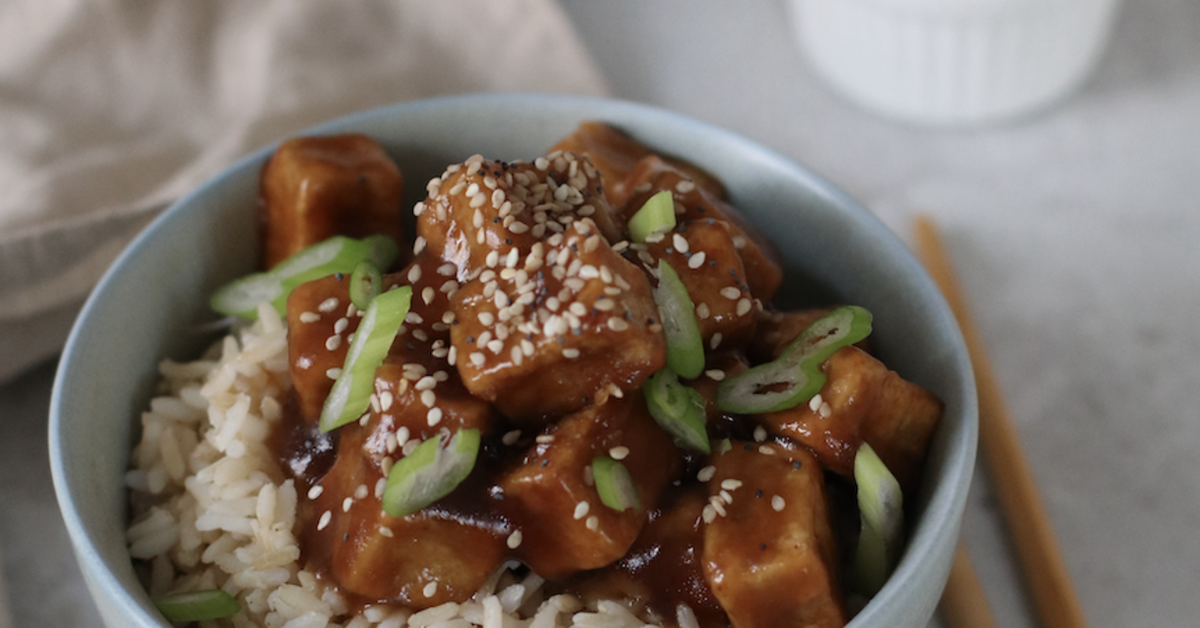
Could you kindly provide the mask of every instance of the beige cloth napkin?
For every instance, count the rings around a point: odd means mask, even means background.
[[[6,0],[0,4],[0,382],[58,351],[86,294],[128,240],[164,206],[252,149],[323,120],[370,107],[433,95],[485,91],[532,91],[604,95],[605,83],[555,0],[385,0],[339,2],[285,0],[166,2],[158,0]]]

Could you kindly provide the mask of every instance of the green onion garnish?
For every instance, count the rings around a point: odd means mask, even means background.
[[[674,269],[664,260],[660,258],[657,272],[658,282],[653,291],[653,298],[662,311],[664,333],[667,346],[666,360],[668,367],[686,379],[693,379],[702,373],[705,362],[703,339],[701,335],[695,313],[695,309],[686,287]]]
[[[390,471],[382,501],[383,510],[390,516],[400,518],[416,512],[451,493],[470,473],[475,464],[480,446],[480,431],[476,429],[462,429],[447,441],[445,432],[423,442],[409,455],[395,463]]]
[[[357,309],[364,311],[368,308],[370,301],[380,293],[382,280],[378,267],[369,259],[364,259],[357,264],[352,273],[349,288],[350,299]]]
[[[321,431],[326,432],[357,419],[367,410],[374,385],[374,373],[387,355],[398,331],[408,313],[411,302],[412,290],[410,286],[402,286],[383,293],[372,299],[354,335],[353,341],[348,349],[342,370],[324,404],[319,421]]]
[[[152,601],[161,614],[169,621],[179,623],[212,620],[232,616],[240,610],[240,605],[234,596],[221,589],[211,589],[199,591],[180,593],[156,598]]]
[[[677,375],[668,367],[652,375],[643,386],[642,391],[647,403],[648,410],[659,425],[672,436],[678,445],[698,450],[706,454],[712,452],[706,428],[705,399],[697,391],[679,382]]]
[[[257,319],[257,306],[263,302],[270,302],[281,315],[285,313],[288,295],[296,287],[306,282],[337,273],[351,273],[362,260],[371,260],[377,268],[388,268],[400,254],[397,244],[388,236],[375,235],[359,240],[343,236],[336,236],[308,247],[285,259],[271,270],[246,276],[227,284],[216,291],[210,299],[210,307],[219,313],[253,319]]]
[[[897,480],[869,445],[862,442],[857,452],[854,464],[854,474],[857,485],[857,499],[861,515],[862,527],[855,558],[855,583],[860,592],[868,596],[873,595],[882,587],[895,566],[904,534],[902,490]]]
[[[637,489],[627,468],[621,463],[605,455],[594,457],[592,462],[593,480],[598,493],[603,504],[612,509],[619,511],[623,511],[630,508],[641,510],[641,504]]]
[[[752,368],[718,385],[715,402],[724,411],[742,414],[754,414],[779,411],[793,407],[812,398],[824,385],[827,378],[819,366],[838,350],[864,339],[871,331],[871,314],[863,308],[856,306],[843,306],[813,323],[788,345],[776,360]]]
[[[643,243],[647,236],[657,231],[666,231],[676,226],[676,220],[673,196],[669,190],[663,190],[651,196],[635,214],[629,219],[628,226],[631,240],[636,243]]]

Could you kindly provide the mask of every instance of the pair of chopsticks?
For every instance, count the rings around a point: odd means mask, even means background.
[[[1025,578],[1026,588],[1034,603],[1041,625],[1045,628],[1085,628],[1087,624],[1063,560],[1034,480],[986,353],[983,341],[971,317],[938,232],[930,219],[918,216],[914,225],[916,251],[931,276],[941,289],[961,328],[975,373],[979,405],[980,447]],[[941,602],[943,617],[952,628],[991,628],[995,626],[985,596],[961,542]]]

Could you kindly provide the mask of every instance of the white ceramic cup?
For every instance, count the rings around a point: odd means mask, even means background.
[[[1047,107],[1065,96],[1085,80],[1104,50],[1119,0],[788,0],[795,36],[802,51],[817,72],[847,98],[868,109],[900,120],[933,125],[973,125],[1014,117]]]

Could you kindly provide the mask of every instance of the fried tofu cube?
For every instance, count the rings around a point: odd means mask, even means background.
[[[713,219],[726,228],[742,261],[752,295],[765,302],[772,298],[782,282],[783,274],[777,253],[770,241],[761,235],[735,208],[691,177],[689,173],[657,156],[652,155],[643,159],[629,175],[626,185],[634,192],[619,210],[626,222],[652,195],[664,190],[670,191],[674,199],[678,222]]]
[[[340,436],[336,461],[319,483],[322,490],[312,500],[302,500],[298,522],[301,544],[310,560],[331,565],[329,577],[341,591],[371,601],[396,602],[417,610],[449,602],[465,602],[501,564],[506,550],[503,533],[474,518],[460,516],[432,507],[399,519],[384,513],[376,488],[385,478],[378,462],[365,453],[363,441],[369,431],[353,423],[339,429]]]
[[[301,413],[306,421],[314,422],[318,420],[325,401],[344,362],[349,344],[348,338],[357,328],[361,318],[353,313],[349,297],[348,278],[333,275],[297,286],[289,296],[287,303],[289,370],[298,399]]]
[[[455,369],[442,360],[434,358],[427,352],[418,350],[402,354],[393,352],[375,372],[374,389],[367,426],[370,432],[364,443],[366,452],[377,459],[401,457],[407,443],[415,444],[434,437],[443,430],[478,429],[485,436],[491,427],[495,413],[492,405],[472,395],[465,389]]]
[[[831,525],[822,472],[816,460],[804,449],[789,450],[777,444],[735,442],[732,448],[711,458],[716,471],[709,483],[709,504],[705,510],[706,525],[703,546],[704,573],[711,588],[735,628],[769,628],[793,626],[841,628],[847,620],[838,582],[837,551]]]
[[[502,476],[497,484],[503,495],[500,507],[528,541],[518,548],[518,556],[540,576],[555,579],[580,571],[602,567],[624,556],[646,522],[648,509],[654,508],[664,487],[677,473],[679,462],[673,442],[648,413],[640,395],[613,398],[560,419],[543,434],[512,471]],[[600,454],[618,459],[628,469],[640,498],[641,509],[616,510],[603,504],[590,474],[592,459]]]
[[[263,226],[264,265],[269,268],[302,249],[338,234],[358,238],[374,234],[389,235],[398,243],[402,241],[400,216],[403,186],[403,175],[378,142],[364,135],[347,134],[335,136],[299,138],[287,141],[278,148],[264,168],[260,184],[260,219]]]
[[[726,616],[713,594],[704,575],[702,549],[705,531],[702,513],[707,501],[707,490],[697,482],[669,495],[670,501],[651,514],[640,534],[623,559],[601,569],[583,573],[579,578],[567,581],[566,590],[581,598],[585,605],[594,606],[599,600],[621,600],[638,616],[661,620],[674,620],[679,604],[686,604],[696,617],[701,626],[727,626]]]
[[[754,336],[761,304],[751,295],[747,274],[728,230],[714,219],[684,221],[670,232],[651,238],[643,245],[635,245],[638,259],[649,269],[656,269],[660,260],[665,260],[678,274],[694,305],[697,322],[706,348],[715,349],[724,344],[741,344]]]
[[[813,401],[785,410],[758,416],[760,423],[774,434],[788,437],[810,448],[828,469],[852,478],[854,458],[861,442],[868,442],[895,476],[905,491],[914,488],[919,478],[925,451],[942,414],[943,405],[932,393],[902,378],[868,353],[856,347],[844,347],[822,365],[827,377],[825,385]]]
[[[627,180],[630,173],[643,158],[651,155],[651,150],[618,129],[598,121],[585,121],[551,148],[551,152],[559,150],[574,152],[586,157],[601,174],[606,197],[613,207],[620,207],[634,192]],[[660,154],[660,159],[687,173],[692,180],[719,198],[727,198],[725,189],[715,177],[688,162]]]
[[[484,159],[478,155],[464,163],[453,166],[427,185],[428,197],[413,209],[417,215],[418,249],[429,251],[437,258],[457,269],[454,278],[463,283],[487,268],[495,268],[511,254],[526,260],[534,244],[554,234],[563,232],[574,220],[589,219],[607,239],[619,237],[621,230],[614,222],[614,214],[600,191],[600,176],[587,161],[569,153],[558,153],[527,163],[509,163]]]
[[[665,341],[647,278],[641,270],[614,251],[586,218],[532,248],[529,258],[487,269],[457,291],[450,302],[455,317],[450,331],[455,363],[469,391],[497,405],[503,414],[521,424],[541,424],[552,417],[564,415],[613,394],[634,392],[665,363]]]

